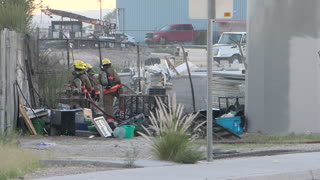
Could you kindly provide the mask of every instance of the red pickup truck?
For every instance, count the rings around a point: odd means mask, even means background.
[[[166,44],[172,42],[192,42],[196,40],[197,36],[197,31],[195,31],[192,25],[193,24],[171,24],[163,27],[158,31],[153,32],[145,34],[145,42],[148,44]]]

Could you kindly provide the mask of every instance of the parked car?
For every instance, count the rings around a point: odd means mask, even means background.
[[[226,32],[222,33],[219,39],[218,43],[213,45],[213,50],[214,60],[220,63],[221,60],[228,60],[231,64],[235,61],[242,63],[241,55],[240,52],[239,48],[235,42],[233,41],[235,41],[241,45],[244,54],[245,56],[246,40],[246,32]]]
[[[110,40],[110,42],[108,46],[111,47],[128,47],[128,44],[132,43],[132,44],[136,42],[134,37],[133,37],[121,32],[117,32],[102,36],[98,37],[102,40]],[[114,43],[115,42],[117,43]]]
[[[171,42],[192,42],[196,40],[197,36],[197,31],[195,31],[193,25],[191,24],[170,24],[163,27],[159,30],[154,32],[147,33],[145,36],[145,42],[148,44],[167,44]]]
[[[134,43],[136,42],[134,37],[133,37],[121,32],[114,32],[116,33],[111,33],[108,35],[98,37],[101,39],[104,39],[113,40],[117,42]]]

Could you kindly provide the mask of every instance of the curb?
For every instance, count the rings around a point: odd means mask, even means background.
[[[46,167],[53,166],[89,166],[106,167],[125,168],[125,162],[121,163],[121,162],[100,161],[94,160],[65,160],[59,159],[57,160],[50,159],[46,160],[39,160],[40,166]],[[138,168],[140,166],[133,166],[134,168]]]
[[[88,166],[107,167],[122,168],[126,168],[129,166],[132,168],[153,167],[157,167],[170,166],[177,165],[177,163],[161,161],[147,160],[136,160],[133,165],[129,164],[128,163],[125,159],[117,160],[105,160],[85,159],[48,159],[44,160],[39,160],[40,166],[46,167],[53,166]]]

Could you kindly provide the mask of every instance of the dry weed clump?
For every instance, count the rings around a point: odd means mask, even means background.
[[[30,153],[24,151],[19,148],[15,139],[10,137],[14,137],[15,135],[10,136],[8,135],[4,136],[0,134],[0,157],[1,161],[0,166],[0,180],[4,180],[16,178],[20,177],[26,174],[27,173],[37,169],[38,165],[38,158],[34,155]]]

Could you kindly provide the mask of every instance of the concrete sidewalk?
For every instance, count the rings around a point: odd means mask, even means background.
[[[267,180],[265,179],[280,180],[292,179],[305,180],[320,179],[320,152],[314,153],[305,153],[281,155],[272,156],[256,157],[234,159],[216,160],[212,162],[203,162],[193,165],[179,165],[160,167],[152,167],[132,169],[117,170],[111,171],[91,173],[60,177],[44,178],[47,180],[71,180],[75,179],[80,180],[95,179],[136,180],[208,180],[225,179],[248,180]]]

